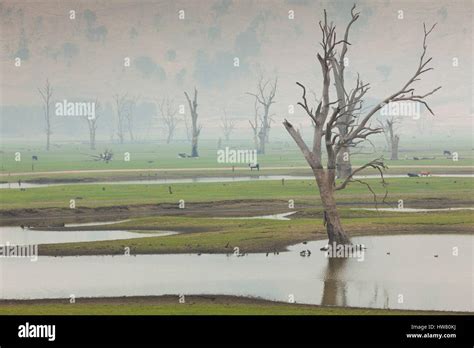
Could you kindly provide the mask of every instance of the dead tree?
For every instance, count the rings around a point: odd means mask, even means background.
[[[354,117],[356,105],[350,97],[345,87],[345,78],[344,73],[346,65],[346,54],[348,50],[349,41],[349,34],[351,26],[359,19],[359,13],[355,13],[355,7],[353,7],[351,11],[351,19],[345,30],[343,39],[340,44],[341,46],[339,57],[330,60],[331,69],[333,74],[335,88],[338,101],[338,106],[341,110],[340,113],[344,115],[339,118],[336,126],[341,136],[347,135],[349,128],[350,122]],[[336,174],[337,178],[347,178],[352,173],[352,167],[350,157],[350,146],[343,146],[336,157]]]
[[[400,136],[396,133],[395,124],[397,123],[397,119],[392,116],[383,121],[380,122],[381,127],[383,130],[391,156],[390,159],[393,160],[398,160],[398,153]]]
[[[125,118],[127,121],[127,127],[130,139],[132,142],[135,140],[133,131],[134,125],[135,110],[139,97],[137,96],[126,100],[125,112],[124,114]]]
[[[278,79],[276,77],[272,83],[270,79],[264,80],[263,76],[261,76],[258,83],[257,89],[258,89],[257,93],[246,93],[255,97],[257,102],[263,107],[263,113],[261,117],[260,128],[259,126],[258,135],[259,145],[256,151],[260,154],[265,154],[265,146],[268,141],[272,118],[270,114],[270,108],[273,103],[275,103],[274,99],[276,91]]]
[[[223,111],[224,115],[224,116],[221,117],[221,128],[224,134],[224,137],[226,141],[229,141],[230,137],[231,134],[235,127],[234,124],[233,120],[229,119],[227,115],[225,108]]]
[[[97,120],[99,119],[101,110],[101,106],[98,100],[96,99],[94,103],[95,103],[95,116],[92,118],[86,116],[85,119],[87,121],[89,132],[89,137],[90,149],[95,151],[96,147],[96,140]]]
[[[168,145],[172,140],[179,120],[176,116],[178,110],[174,106],[173,100],[171,100],[168,98],[163,98],[159,105],[160,113],[166,128],[167,137],[166,141]]]
[[[258,130],[260,117],[259,115],[258,102],[256,98],[255,97],[254,108],[254,120],[249,120],[253,133],[253,137],[255,149],[258,151],[259,145]]]
[[[43,108],[44,112],[45,121],[46,127],[45,126],[46,140],[46,150],[49,151],[50,149],[50,137],[52,133],[51,115],[50,111],[51,107],[51,101],[53,93],[53,89],[50,84],[47,78],[45,86],[43,89],[37,88],[40,94],[44,104]]]
[[[350,240],[341,223],[335,199],[335,191],[343,189],[350,183],[357,182],[366,185],[373,195],[376,204],[377,197],[369,184],[353,177],[364,169],[371,168],[375,169],[380,173],[384,187],[383,171],[386,167],[381,157],[367,163],[356,169],[338,185],[336,185],[336,159],[339,153],[346,147],[353,147],[365,141],[370,136],[384,131],[379,127],[372,127],[370,123],[374,114],[389,102],[404,101],[410,100],[424,104],[431,113],[433,113],[424,99],[439,90],[440,86],[424,94],[416,94],[412,83],[421,79],[421,75],[433,68],[427,66],[433,58],[425,58],[427,48],[426,41],[434,26],[427,30],[425,24],[422,51],[416,71],[408,80],[401,89],[388,96],[365,113],[359,115],[361,109],[364,96],[370,87],[358,78],[353,89],[348,92],[343,105],[339,100],[330,101],[331,70],[335,67],[333,63],[337,58],[339,46],[349,42],[337,39],[334,23],[328,23],[326,11],[324,11],[324,21],[319,23],[322,34],[322,52],[317,54],[322,73],[322,97],[316,108],[308,105],[305,86],[297,81],[302,90],[302,101],[298,103],[315,123],[312,150],[305,142],[300,134],[289,121],[285,120],[283,124],[302,152],[313,172],[317,183],[324,211],[324,224],[326,228],[330,244],[350,244]],[[343,121],[348,128],[346,133],[341,133],[338,126]],[[325,168],[322,160],[323,146],[327,153],[327,162]],[[360,16],[355,11],[355,4],[351,11],[352,18]]]
[[[185,95],[189,105],[192,123],[192,146],[191,157],[199,157],[198,150],[198,140],[202,126],[197,123],[198,116],[197,111],[197,90],[195,87],[194,92],[194,97],[192,102],[187,92],[184,92]]]
[[[124,143],[125,134],[124,136],[124,123],[126,111],[126,107],[127,96],[126,94],[122,95],[116,94],[114,97],[115,102],[116,106],[116,111],[117,119],[116,117],[117,125],[117,134],[120,144]]]
[[[186,114],[184,114],[183,117],[184,122],[186,131],[186,139],[189,141],[193,140],[192,139],[192,131],[191,126],[189,120],[190,117]]]

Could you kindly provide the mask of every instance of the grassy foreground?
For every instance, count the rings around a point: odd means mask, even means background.
[[[67,299],[39,300],[6,300],[0,301],[0,315],[418,315],[422,314],[427,315],[456,314],[452,312],[375,309],[363,308],[329,307],[268,301],[263,299],[217,295],[195,296],[185,296],[185,303],[178,303],[178,296],[165,295],[165,296],[131,297],[107,298],[97,298],[77,299],[75,304],[70,304]]]
[[[290,221],[221,219],[185,217],[149,217],[132,220],[118,224],[99,226],[100,229],[119,229],[146,232],[162,230],[170,230],[182,232],[182,234],[160,237],[151,237],[120,240],[85,242],[39,245],[39,255],[63,256],[78,255],[119,255],[124,253],[124,248],[129,247],[131,254],[201,253],[232,253],[235,246],[243,253],[285,251],[287,246],[301,242],[326,238],[326,231],[320,219],[301,217]],[[351,236],[366,235],[410,234],[431,233],[474,233],[474,214],[470,211],[458,211],[417,214],[364,212],[344,210],[344,223]],[[311,215],[317,213],[306,212]]]

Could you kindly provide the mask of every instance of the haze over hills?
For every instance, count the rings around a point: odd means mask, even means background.
[[[55,100],[100,100],[103,112],[98,129],[98,140],[111,140],[115,114],[112,95],[124,93],[139,97],[136,112],[136,131],[138,139],[163,139],[162,125],[157,117],[157,102],[164,97],[172,97],[177,105],[186,103],[183,93],[197,87],[199,92],[199,120],[203,124],[202,139],[215,139],[220,136],[219,121],[224,109],[236,124],[235,139],[251,139],[251,129],[247,121],[253,117],[253,98],[245,93],[255,91],[259,72],[270,78],[278,76],[278,87],[272,111],[275,115],[271,133],[272,139],[284,139],[288,137],[280,122],[286,117],[305,131],[311,126],[308,117],[297,107],[295,114],[288,114],[288,105],[296,105],[301,93],[295,82],[300,81],[319,94],[321,74],[315,56],[321,36],[317,22],[323,17],[323,7],[341,28],[349,21],[351,3],[340,2],[286,1],[221,1],[140,2],[136,1],[90,1],[70,2],[4,1],[0,4],[1,38],[1,114],[2,136],[7,139],[21,136],[42,139],[44,128],[41,101],[38,91],[48,77],[53,87]],[[443,88],[429,100],[436,115],[434,119],[423,107],[420,120],[403,119],[403,135],[470,137],[472,120],[472,3],[468,1],[437,1],[401,4],[388,1],[357,1],[361,18],[350,35],[351,44],[347,73],[354,78],[358,72],[372,87],[365,105],[370,105],[402,85],[416,66],[422,42],[423,23],[439,23],[429,42],[428,54],[433,57],[434,72],[425,75],[419,83],[420,91],[428,91],[440,84]],[[87,124],[81,119],[54,117],[53,139],[81,139],[87,134]],[[178,125],[177,138],[185,139],[184,123]],[[21,67],[14,66],[18,56],[21,60]],[[123,66],[127,56],[130,60],[130,67]],[[70,10],[75,11],[75,19],[70,18]],[[235,58],[239,58],[239,67],[234,66]],[[403,19],[399,19],[399,11],[403,11]],[[454,58],[459,65],[453,67]]]

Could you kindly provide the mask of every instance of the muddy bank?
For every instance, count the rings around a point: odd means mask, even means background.
[[[151,216],[177,216],[200,217],[242,217],[266,215],[286,213],[292,210],[288,208],[288,201],[284,200],[228,200],[213,202],[191,202],[186,205],[186,209],[179,209],[176,204],[169,203],[100,207],[93,208],[79,207],[75,209],[61,208],[41,208],[0,210],[0,226],[19,225],[38,227],[63,227],[65,223],[76,223],[99,222]],[[431,209],[451,207],[456,208],[474,206],[474,200],[455,200],[444,198],[427,198],[423,199],[404,200],[405,207]],[[296,214],[292,215],[292,218],[322,218],[322,207],[319,201],[313,202],[301,202],[297,204]],[[374,204],[361,201],[352,201],[350,202],[339,202],[338,205],[341,209],[355,207],[366,207],[375,208]],[[378,208],[397,208],[397,202],[388,200],[385,204],[379,203]]]
[[[284,200],[234,200],[230,201],[187,203],[185,209],[179,209],[177,204],[166,203],[123,206],[99,207],[94,208],[80,207],[75,209],[61,208],[22,209],[0,210],[0,225],[16,225],[20,224],[29,225],[36,227],[61,227],[66,223],[75,223],[96,222],[125,219],[137,217],[158,216],[178,216],[201,217],[240,217],[275,214],[288,212],[288,202]],[[305,209],[316,206],[301,203],[298,208]]]

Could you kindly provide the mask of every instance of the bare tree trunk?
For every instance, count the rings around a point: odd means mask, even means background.
[[[95,129],[91,129],[90,132],[90,146],[91,150],[95,150],[96,149],[95,142],[96,142],[95,139]]]
[[[124,114],[126,112],[125,107],[126,100],[127,94],[119,96],[118,94],[114,96],[114,98],[116,103],[117,121],[117,135],[119,139],[120,144],[124,144],[124,132],[123,128]]]
[[[184,93],[187,99],[190,109],[192,121],[192,144],[191,157],[199,157],[198,150],[198,140],[200,133],[202,127],[199,125],[197,123],[198,116],[197,111],[197,90],[195,87],[194,92],[194,98],[192,102],[189,96],[186,91]]]
[[[399,140],[399,136],[395,134],[391,140],[391,160],[398,160],[398,152]]]
[[[334,170],[315,169],[313,172],[315,176],[324,210],[324,222],[328,236],[330,246],[334,243],[339,244],[350,244],[350,240],[343,228],[342,225],[334,196]]]
[[[52,133],[51,126],[51,117],[50,113],[51,99],[53,94],[53,90],[49,82],[49,80],[46,80],[46,84],[44,88],[42,89],[38,89],[39,92],[43,100],[44,104],[44,113],[46,125],[45,134],[46,132],[46,150],[49,151],[50,149],[50,137]]]
[[[386,121],[387,125],[386,128],[388,132],[388,137],[390,141],[391,159],[392,160],[398,160],[398,153],[399,137],[395,132],[394,125],[396,121],[393,117],[392,119]]]
[[[258,146],[257,153],[260,154],[265,154],[266,138],[266,131],[263,127],[259,132],[258,137]]]

